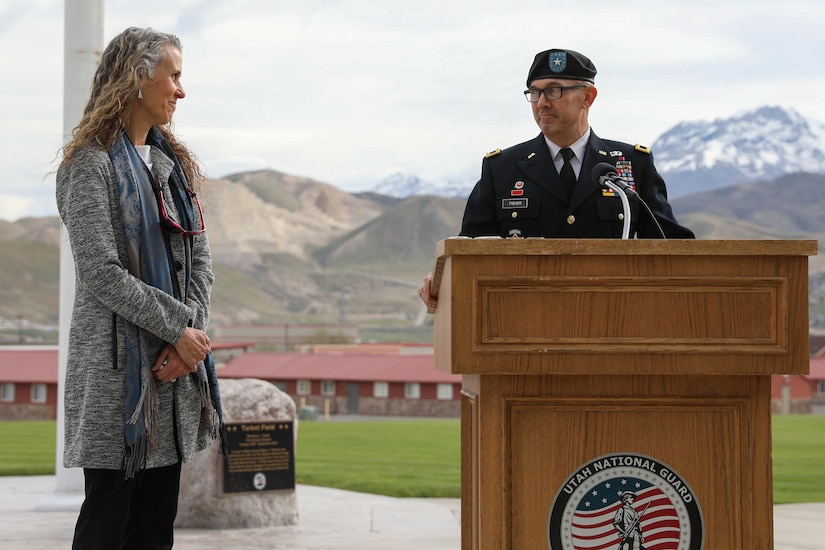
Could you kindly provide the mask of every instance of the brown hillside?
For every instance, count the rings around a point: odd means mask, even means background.
[[[221,180],[210,180],[204,192],[205,217],[215,260],[232,264],[260,264],[263,255],[281,253],[308,259],[310,250],[327,244],[332,240],[379,215],[382,210],[375,202],[357,198],[330,185],[303,178],[292,177],[273,171],[261,171],[235,175]]]
[[[459,233],[465,200],[430,196],[410,197],[379,217],[332,242],[314,255],[322,264],[329,268],[359,267],[363,269],[377,266],[419,265],[423,262],[432,262],[435,242]]]
[[[14,222],[9,222],[4,220],[0,220],[0,241],[36,241],[50,244],[58,247],[60,243],[60,222],[57,216],[39,218],[29,217],[23,218]]]

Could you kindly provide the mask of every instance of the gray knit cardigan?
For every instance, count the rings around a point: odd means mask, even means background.
[[[172,343],[178,341],[188,324],[204,331],[208,323],[210,294],[214,278],[206,232],[194,237],[192,278],[189,295],[185,303],[139,280],[129,273],[125,234],[121,218],[118,191],[113,165],[106,151],[86,147],[77,152],[76,160],[58,169],[56,195],[59,213],[70,239],[76,270],[76,288],[69,340],[65,387],[65,446],[63,462],[66,467],[120,469],[124,449],[125,363],[124,319]],[[176,382],[159,385],[159,447],[149,455],[147,468],[160,467],[191,459],[194,453],[207,447],[211,440],[201,414],[201,399],[196,376],[179,377]],[[167,182],[174,163],[153,145],[151,152],[154,173],[164,185],[165,204],[174,205]],[[182,236],[170,235],[173,258],[181,290],[185,287],[185,248]],[[167,215],[178,222],[175,206],[167,209]]]

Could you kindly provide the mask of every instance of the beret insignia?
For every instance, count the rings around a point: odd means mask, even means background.
[[[548,62],[549,60],[549,69],[554,73],[563,73],[567,66],[567,52],[563,51],[559,52],[550,52]]]

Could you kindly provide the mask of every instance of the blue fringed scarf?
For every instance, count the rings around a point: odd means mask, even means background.
[[[186,286],[182,297],[173,273],[171,255],[167,239],[160,229],[159,209],[149,171],[125,133],[121,131],[108,152],[113,163],[118,185],[122,216],[125,229],[130,273],[144,282],[164,291],[180,300],[185,301],[191,274],[191,253],[187,253]],[[145,467],[150,453],[157,446],[158,384],[151,371],[152,364],[167,342],[125,320],[126,378],[124,419],[125,446],[122,463],[125,478],[130,478]],[[198,366],[197,374],[202,398],[202,411],[213,439],[223,435],[224,427],[216,372],[211,354]],[[181,215],[183,228],[190,230],[195,226],[194,209],[184,187],[188,185],[171,149],[158,130],[152,127],[146,142],[159,147],[174,161],[174,169],[169,181],[176,206]],[[221,436],[221,450],[225,455],[225,438]]]

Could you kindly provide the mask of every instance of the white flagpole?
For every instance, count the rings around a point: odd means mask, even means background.
[[[103,21],[105,0],[64,0],[64,77],[63,132],[65,142],[81,118],[89,93],[92,80],[102,52],[103,42]],[[61,227],[59,298],[59,343],[58,366],[57,437],[56,468],[56,493],[37,504],[39,510],[79,510],[84,496],[84,480],[82,470],[77,468],[68,469],[63,467],[62,458],[64,447],[64,429],[63,406],[69,333],[75,290],[75,269],[71,249],[65,227]]]

